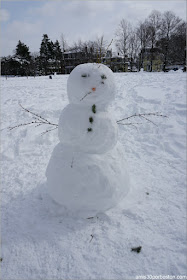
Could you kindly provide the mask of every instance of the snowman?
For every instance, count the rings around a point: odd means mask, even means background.
[[[67,91],[69,103],[63,110],[59,119],[58,134],[60,141],[54,149],[46,171],[47,183],[48,190],[53,200],[64,207],[70,214],[82,217],[89,217],[105,211],[115,206],[119,201],[123,199],[128,192],[129,188],[129,178],[125,158],[124,149],[118,141],[118,130],[116,122],[108,110],[109,106],[114,99],[116,91],[113,73],[108,67],[102,64],[90,63],[85,63],[77,66],[71,73],[68,79],[67,86]]]

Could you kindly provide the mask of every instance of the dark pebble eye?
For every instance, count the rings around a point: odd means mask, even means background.
[[[108,79],[107,78],[104,74],[100,76],[102,77],[100,78],[104,79]]]
[[[91,76],[88,74],[83,74],[80,76],[85,78]]]

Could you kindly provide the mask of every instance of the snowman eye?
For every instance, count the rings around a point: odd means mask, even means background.
[[[84,78],[85,78],[90,76],[91,75],[85,73],[80,76]]]
[[[102,79],[107,79],[107,78],[103,73],[101,76]]]

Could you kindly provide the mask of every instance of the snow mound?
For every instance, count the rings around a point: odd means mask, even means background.
[[[121,200],[122,200],[129,190],[129,180],[128,173],[122,146],[118,143],[113,150],[101,155],[73,152],[70,146],[59,143],[55,148],[46,171],[49,192],[52,198],[58,203],[64,206],[70,214],[82,217],[86,217],[93,216],[101,212],[103,212],[113,207]]]

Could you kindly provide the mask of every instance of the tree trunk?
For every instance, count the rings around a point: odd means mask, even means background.
[[[152,70],[153,66],[153,46],[152,44],[151,51],[151,55],[150,68],[150,72],[152,72],[153,68]]]
[[[168,42],[165,47],[164,60],[163,71],[166,72],[166,67],[168,63],[167,59],[168,53]]]

